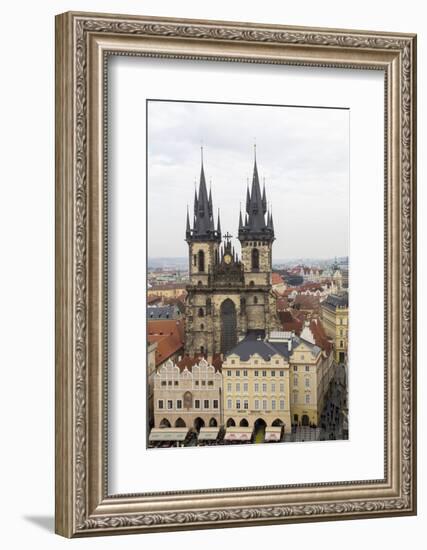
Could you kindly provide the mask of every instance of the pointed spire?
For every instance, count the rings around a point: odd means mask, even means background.
[[[263,190],[262,199],[263,213],[265,214],[267,210],[266,192],[265,189],[265,176],[263,179]]]
[[[209,199],[208,197],[209,211],[209,215],[211,215],[213,214],[212,209],[212,180],[210,180]]]
[[[189,237],[191,234],[190,224],[189,213],[189,208],[187,204],[187,209],[186,226],[186,237]]]
[[[249,178],[247,178],[247,185],[246,202],[246,212],[249,213],[250,205],[250,201],[251,199],[249,191]]]
[[[271,230],[273,233],[274,235],[274,224],[273,220],[272,205],[270,205],[270,226]]]
[[[220,240],[221,238],[221,232],[220,215],[220,211],[218,207],[218,215],[217,228],[217,232],[219,236]]]
[[[195,188],[194,201],[194,220],[193,229],[190,233],[190,238],[201,241],[206,240],[218,240],[218,236],[215,230],[215,226],[213,210],[212,190],[210,186],[209,195],[207,190],[205,173],[204,169],[203,146],[201,146],[201,167],[198,193]]]
[[[242,215],[241,206],[240,204],[239,219],[239,231],[243,228]]]
[[[258,171],[256,159],[255,155],[253,174],[252,185],[251,189],[248,213],[249,215],[249,221],[250,225],[253,230],[258,231],[262,230],[262,227],[265,227],[264,210],[259,181]]]
[[[251,188],[247,187],[246,198],[246,212],[244,224],[241,221],[239,215],[239,239],[244,241],[265,239],[270,240],[274,240],[274,230],[269,228],[273,223],[271,213],[268,212],[268,208],[265,181],[265,177],[263,180],[263,188],[261,193],[257,162],[256,142],[254,145],[254,155],[253,174]]]
[[[215,227],[213,213],[212,194],[211,186],[211,182],[210,180],[210,185],[208,203],[208,211],[210,223],[210,229],[213,233],[215,231]]]
[[[194,185],[195,189],[194,190],[194,216],[198,215],[197,214],[198,205],[198,201],[196,185],[196,180],[195,178]]]

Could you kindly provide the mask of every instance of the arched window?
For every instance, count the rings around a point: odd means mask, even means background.
[[[198,312],[198,316],[200,317],[204,317],[204,312],[203,308],[199,308]]]
[[[204,330],[204,325],[205,324],[201,323],[200,328],[200,330]]]
[[[259,251],[257,248],[253,248],[252,253],[252,270],[259,270]]]
[[[234,347],[237,343],[237,325],[236,308],[234,302],[228,298],[221,304],[220,311],[221,340],[221,352],[225,353]]]
[[[253,300],[253,303],[256,305],[258,302],[258,298],[255,296]]]
[[[250,287],[254,287],[254,283],[255,285],[254,281],[250,281],[249,285]]]
[[[203,250],[199,250],[198,255],[198,271],[200,272],[204,272],[205,270],[205,257],[204,252]]]

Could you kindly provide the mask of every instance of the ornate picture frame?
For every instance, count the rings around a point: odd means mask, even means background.
[[[69,12],[56,17],[56,511],[56,533],[68,537],[226,527],[407,515],[416,514],[416,184],[416,36],[411,34],[322,29],[246,23],[187,20]],[[384,146],[386,203],[385,220],[386,326],[384,479],[293,485],[143,494],[110,495],[107,484],[107,401],[106,276],[107,253],[106,240],[106,60],[109,55],[162,57],[222,61],[381,70],[385,75],[384,115],[386,136]]]

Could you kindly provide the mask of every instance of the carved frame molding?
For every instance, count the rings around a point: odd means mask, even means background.
[[[56,532],[67,537],[139,532],[415,514],[416,510],[416,480],[415,365],[416,355],[415,311],[416,273],[415,197],[416,39],[415,35],[273,26],[242,23],[185,20],[81,13],[66,13],[56,17],[56,438]],[[105,269],[107,260],[105,243],[106,119],[106,60],[109,55],[133,55],[255,63],[280,63],[322,67],[366,68],[385,71],[386,255],[386,367],[385,479],[359,482],[314,484],[136,495],[108,495],[106,474],[107,462],[106,444],[107,436],[105,308],[106,304]]]

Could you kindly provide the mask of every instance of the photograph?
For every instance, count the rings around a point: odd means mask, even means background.
[[[350,196],[349,139],[350,109],[339,107],[245,104],[147,99],[147,364],[147,411],[146,441],[149,449],[182,447],[348,440],[349,433],[348,382],[352,367],[349,352],[349,204]]]

